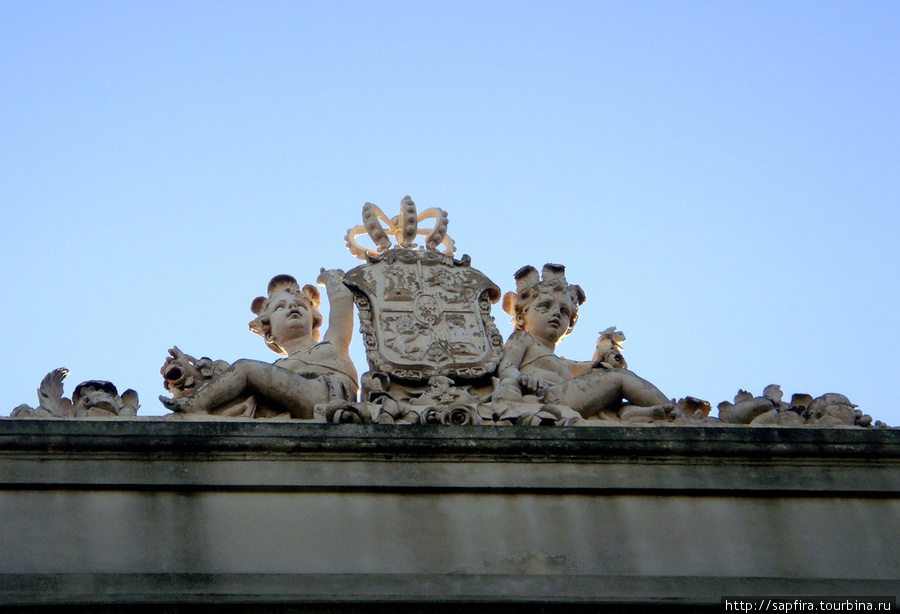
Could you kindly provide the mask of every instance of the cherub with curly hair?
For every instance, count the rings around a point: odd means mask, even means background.
[[[500,382],[492,398],[515,400],[525,394],[535,394],[541,402],[569,406],[587,419],[609,411],[628,421],[648,421],[665,416],[673,407],[671,401],[652,384],[624,368],[612,368],[608,363],[576,362],[557,356],[555,350],[557,343],[574,328],[578,315],[578,308],[585,302],[585,294],[579,286],[568,284],[565,277],[565,266],[548,264],[543,267],[542,277],[533,266],[522,267],[515,275],[518,290],[504,295],[503,309],[513,317],[515,330],[505,344],[498,372]]]
[[[164,405],[173,411],[189,413],[222,413],[218,411],[252,396],[265,411],[261,415],[289,412],[293,418],[312,419],[315,405],[338,399],[351,401],[356,400],[358,375],[348,353],[353,327],[353,302],[351,293],[342,282],[343,271],[322,269],[318,282],[326,287],[330,305],[329,324],[323,341],[319,342],[319,329],[324,319],[319,311],[320,295],[318,289],[311,285],[300,287],[296,279],[288,275],[278,275],[269,282],[267,297],[258,297],[251,303],[251,310],[257,317],[250,322],[250,330],[264,338],[268,348],[284,356],[273,364],[250,360],[239,360],[227,370],[200,385],[189,394],[172,399],[160,397]]]

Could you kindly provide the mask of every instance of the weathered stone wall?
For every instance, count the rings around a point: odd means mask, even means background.
[[[709,427],[621,427],[581,428],[334,425],[255,421],[134,420],[0,420],[0,605],[179,603],[282,604],[286,603],[483,602],[718,604],[722,595],[895,595],[900,581],[900,434],[899,430]]]

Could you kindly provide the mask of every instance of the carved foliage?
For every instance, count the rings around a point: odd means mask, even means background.
[[[814,398],[809,394],[794,394],[789,402],[784,401],[780,386],[772,384],[766,387],[762,396],[756,397],[744,390],[740,390],[732,402],[724,401],[718,405],[720,422],[758,426],[770,425],[831,427],[835,426],[886,427],[884,423],[877,421],[873,422],[872,417],[857,409],[845,395],[830,393]]]
[[[94,380],[83,382],[76,386],[71,399],[63,397],[63,381],[69,372],[64,368],[58,368],[44,376],[38,391],[39,406],[35,408],[23,404],[15,408],[9,415],[14,418],[83,418],[135,416],[140,406],[137,393],[133,390],[129,389],[119,395],[116,387],[108,381]]]

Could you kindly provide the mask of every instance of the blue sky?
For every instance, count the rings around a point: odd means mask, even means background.
[[[105,379],[141,394],[141,415],[163,414],[159,368],[172,344],[197,357],[276,359],[248,328],[250,303],[279,272],[312,282],[320,267],[350,269],[358,264],[342,241],[368,200],[394,215],[403,196],[449,211],[449,233],[477,267],[507,292],[518,267],[560,262],[588,295],[576,331],[557,348],[567,358],[589,359],[597,333],[612,324],[625,331],[628,366],[673,397],[693,395],[715,403],[777,382],[786,394],[843,392],[873,418],[900,425],[897,400],[900,197],[900,5],[895,2],[175,2],[0,2],[0,214],[3,226],[0,317],[6,322],[0,414],[36,401],[35,390],[46,372],[67,366],[66,392],[85,379]],[[494,313],[504,337],[512,328],[498,304]],[[360,372],[366,365],[358,337],[352,351]]]

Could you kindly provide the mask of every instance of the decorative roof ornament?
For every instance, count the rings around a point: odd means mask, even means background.
[[[401,200],[399,215],[389,219],[378,206],[368,202],[364,205],[362,213],[363,223],[348,230],[345,238],[347,247],[355,258],[365,261],[368,257],[372,257],[394,248],[389,237],[394,236],[399,249],[415,249],[420,246],[413,242],[417,235],[426,236],[424,249],[438,252],[451,256],[456,252],[455,243],[447,234],[448,217],[446,212],[439,208],[429,208],[421,213],[417,213],[416,205],[408,195]],[[355,239],[366,232],[378,249],[367,248],[358,244]],[[421,229],[418,224],[429,218],[434,219],[434,227]],[[443,246],[444,250],[438,250],[438,246]],[[387,228],[381,225],[383,221]]]

